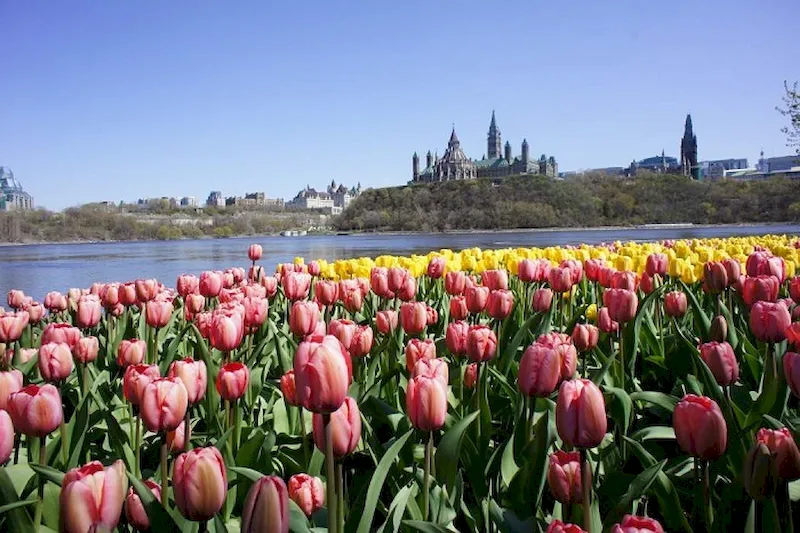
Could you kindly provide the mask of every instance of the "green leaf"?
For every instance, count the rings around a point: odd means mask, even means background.
[[[28,513],[23,508],[15,507],[3,511],[6,526],[11,531],[27,532],[33,530],[33,523]],[[5,507],[19,503],[20,501],[11,479],[8,474],[8,467],[0,467],[0,503]]]
[[[631,438],[637,441],[643,442],[647,440],[675,440],[675,435],[674,428],[667,426],[650,426],[634,432]]]
[[[7,504],[0,506],[0,515],[12,510],[34,504],[38,503],[38,497],[33,499],[19,501]]]
[[[141,500],[151,524],[151,530],[164,532],[169,531],[178,531],[181,529],[163,505],[156,498],[150,489],[140,480],[130,472],[128,472],[128,478]]]
[[[635,478],[629,485],[628,489],[612,512],[607,515],[604,524],[605,529],[615,522],[616,522],[625,514],[630,514],[630,508],[633,501],[638,499],[645,495],[662,471],[667,461],[664,460],[647,468]]]
[[[249,468],[243,467],[229,466],[228,470],[236,473],[242,476],[251,481],[256,482],[262,478],[265,475],[255,470]]]
[[[680,399],[665,393],[654,391],[642,391],[640,392],[634,392],[630,394],[630,397],[634,402],[639,401],[654,404],[672,413],[679,400]]]
[[[358,524],[357,533],[369,533],[371,527],[378,501],[381,492],[387,475],[395,460],[406,443],[413,433],[413,430],[409,430],[392,444],[383,456],[377,466],[371,478],[369,485],[361,519]]]
[[[402,522],[403,524],[413,529],[422,533],[454,533],[450,530],[441,525],[430,522],[411,520],[407,520]]]
[[[703,308],[698,301],[694,293],[682,280],[678,279],[678,283],[682,286],[683,291],[686,295],[689,302],[692,308],[694,316],[697,320],[700,330],[700,335],[701,339],[709,339],[709,332],[711,324],[711,320],[708,316]]]
[[[289,502],[289,530],[293,533],[310,533],[308,526],[308,520],[303,512],[295,502],[290,499]]]
[[[605,391],[612,394],[612,399],[607,404],[609,413],[617,425],[623,429],[623,435],[627,433],[631,420],[633,405],[631,398],[625,390],[617,387],[606,387]]]
[[[435,454],[436,472],[436,478],[450,493],[453,490],[458,470],[458,466],[461,450],[462,443],[467,429],[475,420],[478,416],[479,412],[475,411],[452,426],[445,434],[441,440]]]
[[[391,533],[398,533],[410,497],[414,491],[416,485],[406,485],[399,491],[390,504],[386,522],[378,529],[377,533],[384,533],[391,523]]]
[[[64,473],[54,468],[33,463],[28,464],[37,474],[59,486],[61,486],[63,479],[65,475]]]
[[[510,510],[501,508],[492,498],[489,504],[489,511],[493,522],[500,528],[503,533],[529,533],[532,531],[541,531],[535,519],[531,517],[528,520],[522,521]]]

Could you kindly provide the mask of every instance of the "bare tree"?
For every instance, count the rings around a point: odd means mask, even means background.
[[[782,98],[785,107],[776,107],[777,111],[789,119],[789,125],[784,127],[781,131],[787,136],[787,146],[796,148],[797,153],[800,154],[800,93],[798,90],[798,84],[796,81],[790,86],[788,82],[784,81],[785,94]]]

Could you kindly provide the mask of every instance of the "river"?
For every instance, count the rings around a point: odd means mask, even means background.
[[[342,258],[388,254],[405,255],[447,248],[456,250],[473,247],[492,248],[557,245],[637,240],[642,241],[703,237],[725,237],[737,235],[784,234],[800,235],[800,225],[748,225],[741,226],[696,227],[692,226],[612,229],[551,230],[430,234],[373,234],[283,237],[279,236],[197,240],[0,246],[0,295],[5,295],[13,287],[40,300],[50,290],[66,291],[69,287],[87,287],[94,282],[126,281],[138,278],[157,278],[169,286],[173,286],[178,275],[234,266],[248,266],[247,250],[250,243],[263,245],[264,253],[261,263],[271,270],[276,264],[291,261],[297,256],[330,260]],[[6,304],[3,296],[0,305]]]

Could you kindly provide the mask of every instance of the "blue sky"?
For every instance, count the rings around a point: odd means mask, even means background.
[[[290,198],[306,183],[321,188],[331,180],[374,187],[402,184],[409,179],[413,151],[444,150],[453,122],[467,155],[482,157],[491,110],[495,108],[503,139],[511,141],[515,155],[524,136],[535,154],[555,155],[561,170],[619,165],[661,152],[676,156],[686,112],[692,113],[701,159],[748,157],[753,164],[762,148],[769,156],[790,153],[780,129],[785,121],[773,108],[780,103],[783,79],[800,80],[800,45],[794,24],[800,17],[800,2],[728,0],[522,2],[424,1],[381,2],[141,1],[31,2],[0,0],[3,39],[0,50],[0,165],[8,165],[40,205],[56,209],[95,200],[132,200],[145,196],[195,196],[203,200],[213,188],[231,196],[261,190],[269,196]]]

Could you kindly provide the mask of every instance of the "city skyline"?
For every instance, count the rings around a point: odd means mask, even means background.
[[[293,198],[300,183],[359,182],[366,188],[407,183],[410,154],[422,147],[442,147],[444,134],[454,122],[464,151],[478,157],[484,152],[487,114],[495,108],[505,139],[529,141],[531,155],[554,154],[562,171],[630,164],[631,160],[662,152],[676,156],[683,118],[691,112],[698,139],[699,160],[747,157],[789,155],[781,129],[786,120],[775,111],[783,91],[783,80],[798,76],[792,61],[800,47],[789,31],[776,31],[776,22],[800,15],[800,6],[785,0],[764,6],[714,1],[699,5],[686,0],[653,7],[627,1],[611,6],[579,1],[567,8],[514,2],[503,9],[507,23],[487,30],[486,4],[469,2],[453,6],[411,2],[398,5],[360,7],[311,3],[308,10],[246,2],[230,7],[204,3],[175,2],[165,5],[92,4],[80,10],[54,2],[3,5],[0,12],[5,20],[4,84],[0,88],[0,164],[10,167],[38,205],[59,209],[83,202],[156,196],[206,196],[210,190],[263,191],[270,197]]]

